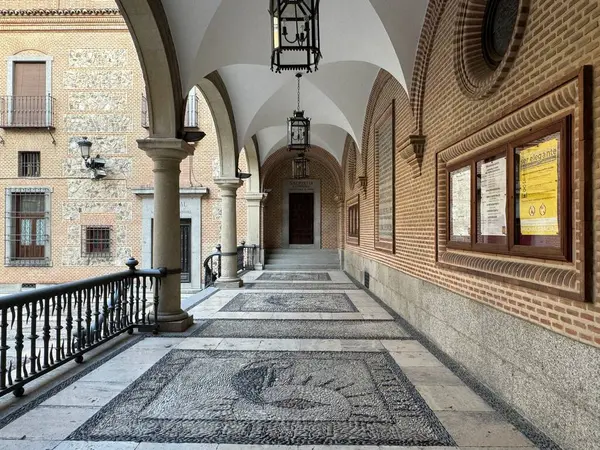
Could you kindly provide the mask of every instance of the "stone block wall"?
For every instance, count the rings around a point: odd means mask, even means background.
[[[0,133],[4,141],[0,171],[0,190],[4,199],[5,188],[22,186],[51,188],[51,262],[49,267],[8,267],[4,266],[5,246],[5,221],[0,222],[0,252],[2,256],[0,267],[0,284],[16,289],[23,283],[50,284],[94,276],[125,269],[124,261],[132,255],[141,260],[142,248],[142,198],[133,193],[132,189],[153,187],[152,162],[137,146],[136,140],[148,136],[148,131],[141,126],[142,104],[145,87],[136,51],[124,21],[115,11],[116,6],[113,0],[19,1],[19,9],[39,8],[52,9],[98,8],[111,10],[104,14],[88,15],[78,12],[68,15],[37,15],[23,25],[19,16],[9,15],[0,17],[0,29],[7,38],[0,41],[0,53],[3,59],[13,55],[52,56],[52,95],[54,99],[54,129],[3,129]],[[209,187],[202,199],[202,235],[191,237],[202,240],[202,255],[208,255],[220,240],[220,191],[213,182],[215,161],[219,158],[217,135],[210,110],[204,98],[200,94],[199,107],[199,128],[206,133],[205,139],[197,144],[194,156],[183,161],[181,167],[180,184],[182,188],[200,186]],[[113,253],[107,257],[90,256],[82,254],[82,229],[87,225],[109,225],[112,229]],[[106,159],[107,178],[92,181],[88,170],[83,166],[77,142],[84,135],[93,143],[92,152]],[[17,176],[18,151],[41,151],[41,176],[37,178],[21,178]],[[241,241],[246,235],[244,187],[238,191],[238,233]],[[8,79],[0,73],[0,92],[6,92]],[[15,9],[15,1],[0,2],[0,9]],[[0,216],[4,217],[6,206],[3,200],[0,205]],[[240,169],[246,169],[245,157],[240,159]],[[151,261],[140,261],[143,266],[150,267]],[[28,33],[22,32],[25,25]]]

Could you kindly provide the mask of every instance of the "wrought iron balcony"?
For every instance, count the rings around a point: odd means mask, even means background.
[[[53,116],[54,114],[54,98],[48,95],[46,96],[4,96],[0,97],[0,128],[54,128]]]
[[[188,97],[186,107],[184,121],[184,128],[199,128],[199,99],[197,94],[191,93]],[[149,128],[149,116],[148,101],[146,96],[142,95],[141,110],[141,126],[145,128]]]

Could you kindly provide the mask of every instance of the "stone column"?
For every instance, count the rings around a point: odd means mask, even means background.
[[[340,265],[343,271],[344,259],[344,254],[345,234],[346,236],[344,217],[345,213],[344,208],[345,203],[344,199],[343,194],[334,194],[334,200],[338,207],[338,250]]]
[[[180,237],[180,203],[179,188],[180,166],[181,161],[193,153],[194,149],[191,145],[179,139],[171,138],[150,138],[137,140],[140,149],[144,150],[154,163],[154,214],[153,237],[153,268],[165,267],[168,271],[168,275],[162,279],[159,290],[159,299],[158,317],[161,331],[183,331],[193,324],[193,318],[181,309],[181,280]]]
[[[263,270],[263,261],[261,258],[261,205],[267,194],[263,193],[253,193],[246,193],[247,211],[247,244],[251,245],[255,244],[258,246],[254,256],[254,266],[256,270]]]
[[[221,276],[216,284],[219,288],[233,288],[240,287],[244,284],[237,274],[237,243],[236,196],[237,190],[242,184],[241,180],[237,178],[216,178],[215,182],[219,187],[221,191],[222,206],[221,227],[221,250],[222,254],[221,261]]]

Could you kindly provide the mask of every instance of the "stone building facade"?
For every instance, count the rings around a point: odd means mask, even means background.
[[[0,267],[0,292],[15,292],[23,288],[70,281],[121,270],[129,256],[137,257],[143,267],[151,267],[152,195],[152,161],[138,147],[136,140],[148,137],[148,131],[143,127],[145,86],[137,55],[129,32],[113,1],[31,1],[19,2],[19,12],[14,12],[14,2],[1,2],[0,7],[0,53],[6,64],[0,83],[0,93],[12,92],[14,63],[19,62],[44,62],[46,66],[46,87],[53,104],[45,106],[45,114],[52,119],[52,126],[16,127],[9,123],[7,109],[3,108],[2,149],[0,157],[0,207],[3,263]],[[199,90],[195,90],[198,105],[192,111],[197,120],[197,128],[206,133],[206,137],[195,145],[195,155],[182,162],[180,179],[181,193],[181,218],[189,223],[191,233],[188,252],[190,276],[183,289],[196,290],[201,287],[201,263],[220,240],[221,202],[218,189],[213,181],[219,158],[217,135],[209,106]],[[15,215],[11,211],[14,193],[26,195],[34,191],[44,192],[43,229],[33,230],[33,238],[26,237],[29,229],[21,231],[21,241],[46,240],[41,260],[15,259],[14,241],[19,231],[11,229]],[[98,155],[106,160],[106,178],[93,179],[91,170],[85,167],[77,143],[84,135],[92,142],[91,156]],[[108,230],[108,252],[87,252],[86,247],[91,226]],[[20,172],[22,152],[39,152],[39,162],[34,174]],[[246,234],[245,196],[238,195],[238,237]],[[247,170],[243,152],[239,164],[241,171]]]

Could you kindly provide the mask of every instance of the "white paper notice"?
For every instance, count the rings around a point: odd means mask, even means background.
[[[469,166],[450,173],[451,203],[451,236],[458,237],[470,237],[471,207],[471,170]]]
[[[480,209],[480,231],[482,236],[506,236],[507,225],[506,216],[506,158],[505,157],[481,164]]]

